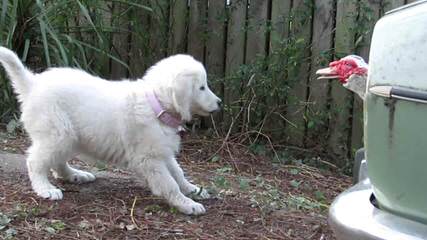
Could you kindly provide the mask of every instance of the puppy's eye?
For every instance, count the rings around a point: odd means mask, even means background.
[[[205,86],[201,86],[200,89],[200,90],[204,91],[202,90],[205,90]]]

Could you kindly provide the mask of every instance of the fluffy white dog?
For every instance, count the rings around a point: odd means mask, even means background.
[[[66,161],[80,154],[130,168],[145,181],[154,195],[162,196],[171,205],[183,213],[196,215],[205,213],[204,206],[187,197],[191,193],[196,193],[205,198],[210,197],[206,191],[187,181],[175,157],[180,145],[180,139],[177,128],[181,122],[190,120],[194,114],[206,116],[220,108],[221,100],[208,88],[206,72],[202,64],[189,55],[175,55],[162,60],[149,69],[143,78],[136,81],[107,81],[77,69],[67,68],[53,68],[39,74],[27,70],[15,53],[4,47],[0,47],[0,59],[10,78],[21,105],[22,114],[21,119],[32,141],[32,146],[28,149],[27,167],[33,190],[41,197],[53,200],[63,199],[62,191],[49,182],[48,174],[51,169],[56,177],[74,183],[90,182],[96,180],[93,174],[73,168]]]

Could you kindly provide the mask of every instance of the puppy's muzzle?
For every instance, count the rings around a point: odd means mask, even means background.
[[[222,108],[222,102],[219,98],[219,100],[217,100],[217,108],[209,113],[212,113],[210,114],[217,112],[219,112]]]

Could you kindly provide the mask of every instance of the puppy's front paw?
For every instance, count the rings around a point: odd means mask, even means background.
[[[190,215],[200,215],[206,213],[206,211],[203,205],[192,200],[191,199],[191,203],[189,200],[186,204],[179,205],[181,206],[176,206],[179,211],[185,214]]]
[[[56,188],[52,188],[50,189],[45,189],[35,190],[36,194],[41,197],[50,200],[60,200],[63,198],[63,194],[61,190]]]

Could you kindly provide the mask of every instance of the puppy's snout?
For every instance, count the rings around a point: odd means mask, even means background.
[[[216,103],[217,103],[217,105],[216,109],[210,112],[212,115],[212,113],[220,111],[222,108],[222,102],[219,98]]]

